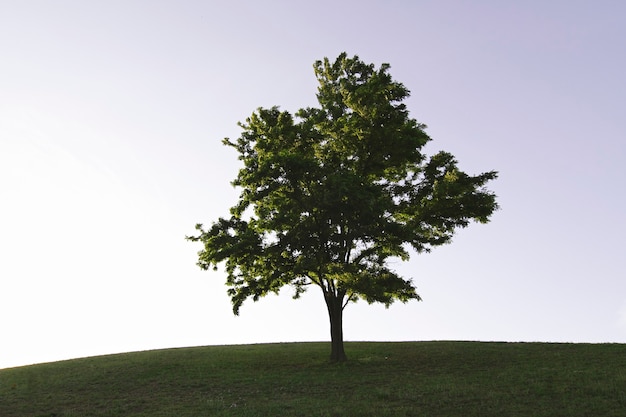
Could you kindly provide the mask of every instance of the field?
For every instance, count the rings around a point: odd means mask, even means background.
[[[201,347],[140,352],[81,359],[0,370],[0,417],[147,416],[465,416],[626,416],[626,344],[581,344],[430,342],[379,343],[354,342],[345,344],[349,362],[334,365],[328,362],[329,343],[305,343]]]

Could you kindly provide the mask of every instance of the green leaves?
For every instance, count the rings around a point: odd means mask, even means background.
[[[198,265],[205,269],[225,263],[230,294],[236,315],[245,298],[257,299],[286,285],[293,286],[296,298],[312,284],[321,288],[327,300],[335,299],[342,303],[358,299],[385,304],[419,298],[411,281],[404,279],[387,267],[390,258],[409,259],[408,245],[420,252],[448,242],[457,228],[467,226],[472,220],[485,223],[498,207],[494,194],[485,189],[486,183],[498,176],[493,170],[473,177],[460,170],[454,157],[443,151],[429,158],[421,150],[430,139],[424,131],[425,125],[411,119],[403,102],[410,92],[388,74],[389,65],[383,64],[378,69],[344,53],[333,62],[325,59],[314,64],[317,81],[319,108],[301,109],[293,115],[276,107],[258,109],[240,125],[242,133],[236,141],[225,139],[224,144],[236,150],[243,165],[232,184],[241,190],[239,201],[231,210],[231,218],[218,220],[206,231],[198,224],[199,235],[187,239],[202,242]]]

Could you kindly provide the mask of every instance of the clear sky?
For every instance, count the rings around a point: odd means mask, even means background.
[[[198,245],[184,240],[197,223],[210,224],[236,202],[237,192],[229,184],[239,168],[236,152],[220,144],[223,137],[238,138],[238,123],[259,106],[279,105],[289,111],[316,104],[313,61],[345,51],[375,64],[390,63],[392,76],[412,90],[407,104],[414,118],[428,125],[429,151],[447,150],[457,156],[461,168],[472,174],[494,169],[501,175],[491,186],[502,208],[487,225],[472,225],[458,233],[452,244],[395,266],[407,277],[412,277],[424,301],[391,306],[353,304],[344,311],[345,340],[456,340],[578,342],[626,342],[625,224],[626,180],[626,3],[618,0],[569,1],[355,1],[66,1],[3,0],[0,4],[0,367],[135,350],[217,344],[330,340],[328,320],[321,294],[313,289],[300,300],[292,301],[290,291],[244,304],[239,317],[233,317],[222,272],[204,272],[195,266]]]

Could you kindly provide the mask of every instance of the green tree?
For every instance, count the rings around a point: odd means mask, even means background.
[[[276,107],[256,110],[243,124],[241,136],[234,142],[227,138],[222,143],[235,149],[243,165],[232,185],[241,189],[239,201],[230,211],[230,218],[221,218],[205,231],[201,224],[195,225],[199,234],[186,239],[203,242],[198,264],[202,269],[215,268],[224,261],[234,314],[238,314],[243,301],[250,297],[255,301],[269,293],[277,293],[285,285],[294,287],[296,299],[311,285],[320,287],[330,318],[332,361],[346,361],[343,343],[342,316],[345,306],[360,299],[389,305],[395,301],[421,300],[411,281],[400,276],[387,265],[390,259],[408,260],[411,246],[418,254],[449,242],[455,230],[474,221],[485,223],[498,207],[495,195],[484,187],[487,182],[497,177],[495,170],[472,177],[458,169],[454,156],[442,151],[428,158],[421,150],[430,140],[424,125],[411,118],[403,102],[409,95],[409,90],[390,76],[388,63],[378,67],[342,53],[333,63],[326,58],[313,64],[319,85],[317,96],[320,107],[301,109],[293,115]]]

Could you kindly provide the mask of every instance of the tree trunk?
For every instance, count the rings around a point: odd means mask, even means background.
[[[343,302],[343,297],[338,297],[329,293],[326,297],[326,303],[329,314],[331,333],[331,354],[330,358],[331,362],[342,362],[348,360],[344,350],[342,324]]]

